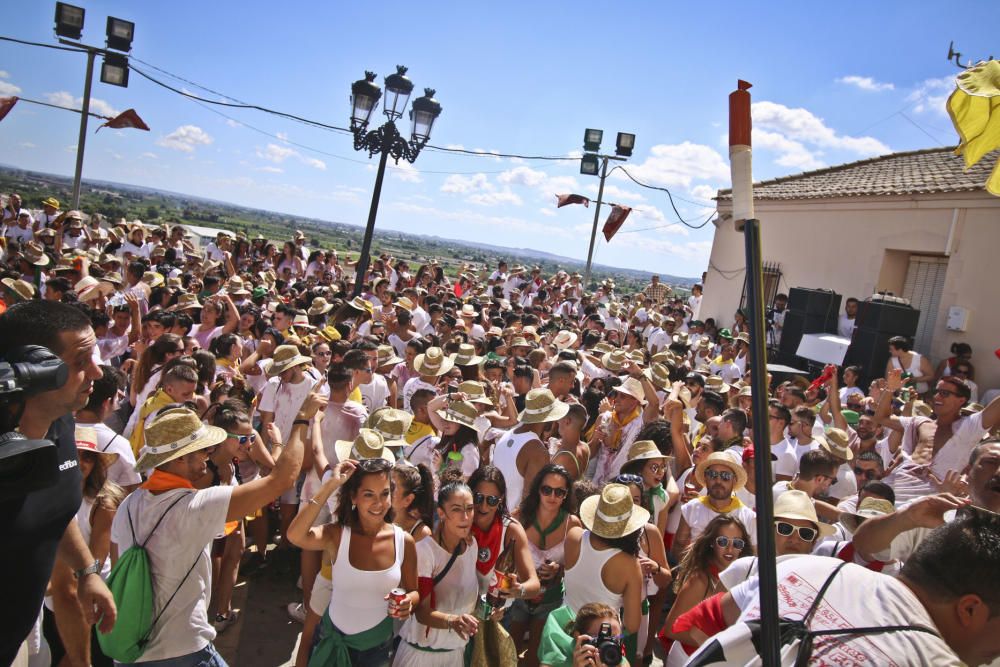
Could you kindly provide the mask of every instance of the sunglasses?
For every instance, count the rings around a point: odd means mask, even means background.
[[[489,507],[495,507],[499,504],[501,497],[491,495],[487,496],[481,493],[475,493],[473,497],[475,505],[481,505],[485,501]]]
[[[658,464],[650,464],[650,470],[654,475],[666,469],[665,465],[656,463]]]
[[[228,437],[236,439],[240,445],[244,445],[248,443],[253,436],[251,435],[247,435],[231,433],[227,432]]]
[[[731,539],[725,536],[717,536],[715,539],[715,545],[723,549],[728,547],[732,543],[733,548],[741,552],[746,546],[746,541],[740,538],[735,538]]]
[[[641,475],[631,474],[620,474],[613,479],[615,483],[627,485],[631,484],[641,486],[643,482]]]
[[[561,487],[555,488],[548,485],[543,485],[540,487],[540,491],[543,496],[550,496],[554,494],[556,498],[565,498],[568,492],[568,491],[565,487]]]
[[[704,474],[706,478],[713,480],[718,479],[725,481],[731,481],[736,477],[735,473],[728,471],[721,471],[707,470]]]
[[[786,537],[790,536],[794,533],[798,534],[799,539],[805,542],[813,542],[817,536],[818,532],[816,529],[809,527],[798,527],[783,521],[777,521],[775,524],[777,533],[782,536]]]
[[[381,458],[370,458],[358,460],[358,469],[365,473],[371,473],[384,472],[390,469],[392,465],[387,459]]]
[[[948,397],[958,396],[958,393],[950,390],[942,389],[934,389],[934,395]]]

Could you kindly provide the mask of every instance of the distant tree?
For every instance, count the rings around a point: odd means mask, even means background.
[[[147,206],[145,218],[149,220],[157,219],[159,216],[159,211],[158,207],[154,205]]]

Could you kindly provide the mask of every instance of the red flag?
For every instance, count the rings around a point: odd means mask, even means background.
[[[631,211],[631,207],[617,205],[613,205],[612,211],[609,216],[602,230],[607,242],[611,239],[624,223],[627,217]]]
[[[115,129],[131,128],[149,131],[150,129],[138,115],[134,109],[128,109],[117,116],[98,127],[98,130],[104,127],[109,127]]]
[[[582,195],[574,194],[564,194],[562,195],[556,195],[557,199],[557,208],[572,204],[582,204],[586,207],[589,207],[590,199]]]
[[[15,96],[9,97],[0,98],[0,120],[1,122],[14,106],[17,102],[19,98]]]

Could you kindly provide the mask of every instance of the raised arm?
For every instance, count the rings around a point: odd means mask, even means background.
[[[889,369],[887,372],[886,385],[880,393],[876,407],[874,418],[878,424],[896,431],[903,431],[903,426],[899,419],[893,416],[891,410],[893,392],[900,390],[902,386],[902,369]]]
[[[303,504],[289,526],[288,533],[288,539],[297,546],[303,549],[313,551],[321,551],[330,543],[332,524],[313,526],[321,509],[325,506],[330,496],[346,482],[356,470],[357,466],[356,461],[348,460],[338,464],[316,494],[308,502]]]

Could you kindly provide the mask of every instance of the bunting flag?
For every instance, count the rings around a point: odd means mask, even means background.
[[[0,121],[2,121],[14,106],[17,102],[19,98],[15,96],[7,97],[0,98]]]
[[[108,127],[115,129],[131,128],[149,131],[150,129],[138,115],[134,109],[128,109],[117,116],[98,127],[95,132],[104,127]]]
[[[607,242],[610,242],[611,239],[624,223],[631,211],[631,207],[617,205],[613,205],[612,210],[605,223],[602,230]]]
[[[557,208],[572,204],[582,204],[586,207],[589,207],[590,199],[582,195],[574,194],[564,194],[562,195],[556,195],[557,199]]]

